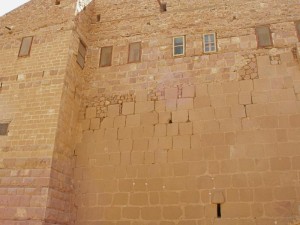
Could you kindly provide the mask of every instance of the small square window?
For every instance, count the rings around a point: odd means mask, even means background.
[[[214,33],[210,33],[208,34],[204,34],[203,37],[203,45],[204,53],[208,53],[215,52],[217,51],[216,42],[216,34]]]
[[[295,23],[297,34],[300,42],[300,21],[296,21]]]
[[[111,66],[112,64],[112,55],[113,47],[111,46],[107,47],[103,47],[101,48],[100,61],[100,67]]]
[[[83,69],[85,64],[85,60],[86,52],[87,52],[86,45],[81,41],[80,40],[79,45],[77,59],[77,63],[79,64],[82,69]]]
[[[22,40],[19,52],[19,56],[18,54],[19,57],[29,56],[30,54],[33,38],[32,36],[28,37],[24,37]]]
[[[8,133],[8,129],[9,123],[0,123],[0,136],[6,136]]]
[[[133,43],[129,44],[129,53],[128,62],[131,63],[136,62],[140,62],[141,60],[141,42],[135,42],[137,43]]]
[[[259,48],[268,47],[272,46],[273,45],[272,41],[270,28],[267,26],[262,26],[260,27],[256,27],[256,33],[258,45]]]
[[[181,56],[185,55],[185,36],[180,36],[178,37],[174,37],[173,40],[173,56]]]

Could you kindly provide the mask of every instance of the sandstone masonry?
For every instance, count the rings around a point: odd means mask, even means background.
[[[296,224],[300,217],[300,33],[298,26],[300,7],[298,0],[279,1],[237,0],[196,1],[170,0],[165,1],[149,0],[94,0],[75,16],[76,0],[32,0],[27,4],[0,18],[0,124],[9,123],[7,135],[0,135],[0,225],[74,224],[79,225],[215,225],[281,225]],[[257,27],[269,27],[271,46],[265,47],[258,46]],[[22,37],[33,36],[30,56],[18,57]],[[203,35],[214,33],[216,38],[216,52],[204,54],[205,40]],[[184,36],[184,55],[173,57],[173,37]],[[141,49],[134,53],[140,55],[135,62],[129,63],[129,47],[130,43],[140,43]],[[105,67],[99,62],[105,58],[104,47],[112,47],[112,55],[107,54]],[[166,4],[166,12],[158,4]],[[81,56],[84,64],[76,62]]]

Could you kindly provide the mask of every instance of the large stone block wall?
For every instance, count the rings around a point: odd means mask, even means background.
[[[78,47],[78,36],[75,44],[73,30],[74,24],[73,19],[75,11],[75,1],[69,0],[62,0],[60,5],[55,5],[55,1],[37,1],[33,0],[12,12],[0,18],[0,80],[1,84],[0,93],[0,122],[10,122],[8,136],[0,136],[0,224],[6,225],[21,224],[67,224],[71,221],[72,181],[72,162],[69,157],[72,146],[65,146],[71,142],[69,136],[75,131],[78,111],[74,105],[74,83],[78,82],[72,70],[70,61]],[[30,57],[17,58],[23,36],[34,36]],[[12,27],[9,32],[4,26]],[[63,114],[68,114],[67,118]]]
[[[167,0],[167,12],[161,14],[157,1],[96,1],[88,41],[88,60],[84,71],[85,85],[83,91],[83,105],[80,122],[83,130],[83,137],[76,150],[75,186],[77,211],[77,224],[158,224],[162,225],[189,224],[193,225],[232,224],[252,224],[260,225],[287,224],[300,217],[299,206],[300,193],[299,188],[299,119],[300,115],[299,92],[300,71],[298,55],[299,45],[294,23],[299,19],[299,5],[297,1],[200,1]],[[274,46],[267,49],[257,49],[255,26],[270,24]],[[206,32],[217,32],[217,54],[203,54],[202,35]],[[172,57],[172,37],[186,35],[186,56],[179,58]],[[142,44],[142,62],[128,64],[128,44],[140,40]],[[111,67],[99,68],[100,47],[113,46],[113,59]],[[226,201],[222,204],[222,218],[217,218],[217,206],[211,202],[221,194]],[[100,23],[94,20],[99,13],[101,17]]]

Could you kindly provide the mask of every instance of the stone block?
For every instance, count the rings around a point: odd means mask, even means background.
[[[128,194],[126,193],[115,193],[113,196],[113,200],[112,205],[128,205]]]
[[[104,211],[104,218],[108,220],[119,220],[121,217],[121,207],[106,207]]]
[[[126,119],[126,126],[129,127],[134,127],[139,126],[141,122],[141,118],[139,114],[134,114],[136,115],[128,115]]]
[[[133,141],[129,139],[124,139],[120,140],[119,144],[119,148],[121,152],[125,152],[124,151],[128,152],[132,151],[133,147]]]
[[[211,96],[211,106],[214,107],[223,107],[227,106],[226,100],[226,96],[224,95],[213,95],[215,96]]]
[[[117,134],[117,129],[115,128],[107,128],[105,131],[104,139],[105,138],[107,140],[116,140],[118,135]]]
[[[207,108],[204,108],[196,110],[190,110],[189,113],[189,120],[193,122],[195,121],[204,120],[210,120],[215,119],[215,115],[214,108],[210,107],[205,107]],[[178,121],[181,122],[187,122],[185,121]]]
[[[246,113],[245,106],[241,105],[234,105],[236,106],[231,106],[231,114],[233,118],[242,118],[246,117]]]
[[[122,106],[122,113],[123,115],[127,115],[134,114],[135,106],[134,102],[124,102]]]
[[[201,108],[210,107],[211,105],[211,103],[210,96],[206,95],[208,96],[198,96],[194,98],[194,108],[197,109]]]
[[[166,111],[169,112],[175,111],[177,108],[177,99],[169,99],[167,100],[166,101]]]
[[[147,101],[148,99],[148,90],[138,90],[137,92],[136,90],[135,97],[136,102],[140,102]]]
[[[167,128],[166,124],[156,124],[155,127],[154,136],[159,137],[161,137],[166,136],[167,132]]]
[[[227,218],[243,218],[250,217],[251,215],[251,208],[249,203],[227,203],[222,206],[222,217]]]
[[[208,92],[210,96],[219,95],[223,94],[223,88],[221,83],[212,83],[208,84]]]
[[[129,201],[131,205],[140,206],[148,205],[149,204],[148,200],[148,196],[147,193],[131,193],[130,196]]]
[[[130,139],[132,134],[131,128],[127,127],[123,128],[119,128],[118,131],[118,139]]]
[[[160,137],[158,141],[158,147],[161,149],[172,149],[172,137]]]
[[[109,105],[108,108],[107,115],[108,117],[112,117],[119,116],[120,112],[120,105],[118,104],[114,104],[116,105]]]
[[[178,89],[176,88],[168,88],[166,89],[165,90],[165,98],[166,100],[173,99],[177,99],[178,97]]]
[[[231,108],[226,106],[227,107],[220,107],[214,108],[214,111],[216,119],[224,119],[231,118]],[[212,119],[214,118],[209,118]]]
[[[290,170],[291,168],[291,162],[290,158],[283,157],[281,158],[271,158],[270,161],[270,166],[272,170],[277,171],[283,171]]]
[[[168,161],[169,163],[176,162],[181,162],[183,158],[182,155],[182,150],[175,149],[177,150],[171,149],[173,150],[168,151]]]
[[[239,95],[239,104],[246,105],[248,105],[252,103],[252,99],[251,94],[250,92],[240,92]]]
[[[126,117],[127,116],[116,116],[114,119],[114,127],[116,128],[125,127]]]
[[[144,154],[143,150],[139,151],[135,151],[131,152],[131,164],[135,165],[138,164],[143,164],[144,162]]]
[[[169,112],[160,112],[159,115],[159,123],[161,123],[168,124],[171,120],[171,113]]]
[[[100,118],[93,118],[92,120],[91,118],[90,128],[91,130],[95,130],[99,129],[100,125]]]
[[[163,218],[166,220],[177,220],[181,217],[183,213],[181,207],[179,206],[165,206],[167,207],[163,207]]]
[[[237,81],[231,81],[229,82],[224,82],[222,85],[223,93],[238,93],[240,89],[239,86],[239,82]]]
[[[154,125],[158,123],[158,113],[156,112],[151,112],[147,113],[142,113],[141,116],[141,125]]]
[[[204,207],[201,205],[189,205],[191,206],[186,206],[184,207],[185,213],[185,218],[188,219],[199,219],[204,217]]]
[[[133,151],[147,151],[148,147],[148,139],[136,139],[138,140],[134,140],[133,147]]]
[[[158,112],[165,112],[166,110],[166,100],[158,100],[160,101],[155,101],[155,111]]]
[[[196,85],[195,90],[196,88],[196,95],[197,97],[201,96],[205,96],[208,95],[208,85],[206,84],[199,84],[201,85]]]
[[[177,99],[177,109],[180,110],[186,110],[193,109],[193,100],[194,102],[193,98],[179,98],[181,99]]]
[[[193,131],[193,126],[191,125],[194,125],[190,122],[186,123],[179,123],[179,134],[182,135],[191,135]]]
[[[138,113],[145,113],[154,111],[154,101],[145,101],[143,102],[136,102],[135,105],[135,111],[136,115]]]
[[[108,128],[113,128],[114,126],[114,118],[105,117],[101,123],[101,129]]]
[[[91,121],[90,119],[86,119],[81,121],[81,126],[83,131],[89,130]]]
[[[243,92],[249,92],[253,91],[254,87],[253,82],[252,80],[242,80],[244,81],[239,81],[240,91]]]
[[[88,107],[87,109],[86,107],[86,111],[85,118],[87,119],[96,118],[96,107]]]
[[[132,207],[126,206],[128,207],[123,207],[122,210],[122,216],[127,219],[139,219],[140,217],[140,208],[138,207]]]
[[[191,147],[191,141],[190,136],[186,135],[184,136],[173,136],[173,148],[176,149],[187,149]]]
[[[189,190],[185,191],[181,191],[180,194],[180,201],[183,203],[191,204],[192,203],[199,203],[200,199],[200,195],[199,191],[195,190]]]
[[[195,94],[195,86],[184,86],[182,89],[182,97],[185,98],[194,98]]]
[[[174,136],[178,135],[179,131],[179,127],[178,123],[169,123],[171,124],[167,124],[167,136]]]
[[[188,111],[186,110],[180,110],[182,111],[178,111],[172,112],[172,122],[174,123],[183,122],[187,122],[189,118]]]
[[[266,112],[265,105],[261,104],[253,104],[249,105],[246,105],[246,111],[247,117],[255,117],[262,116],[266,115]]]
[[[161,220],[161,207],[142,207],[141,210],[141,217],[142,219],[147,221],[148,220]]]

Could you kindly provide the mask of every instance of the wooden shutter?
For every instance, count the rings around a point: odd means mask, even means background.
[[[101,48],[100,63],[100,67],[111,66],[112,62],[112,51],[113,47],[111,46],[107,47],[103,47]]]
[[[135,42],[137,43],[131,43],[129,46],[129,53],[128,62],[131,63],[136,62],[140,62],[141,60],[141,43],[139,42]]]
[[[83,70],[85,63],[85,58],[87,50],[85,45],[84,45],[81,40],[79,44],[77,59],[77,62]]]
[[[258,43],[258,47],[268,47],[273,45],[272,43],[271,32],[269,27],[267,26],[260,26],[262,27],[258,27],[256,28],[256,32]]]
[[[22,40],[22,41],[19,52],[19,57],[28,56],[29,56],[31,48],[33,37],[31,36],[29,37],[24,37]]]
[[[3,136],[7,135],[8,131],[8,129],[9,123],[0,123],[0,136]]]

